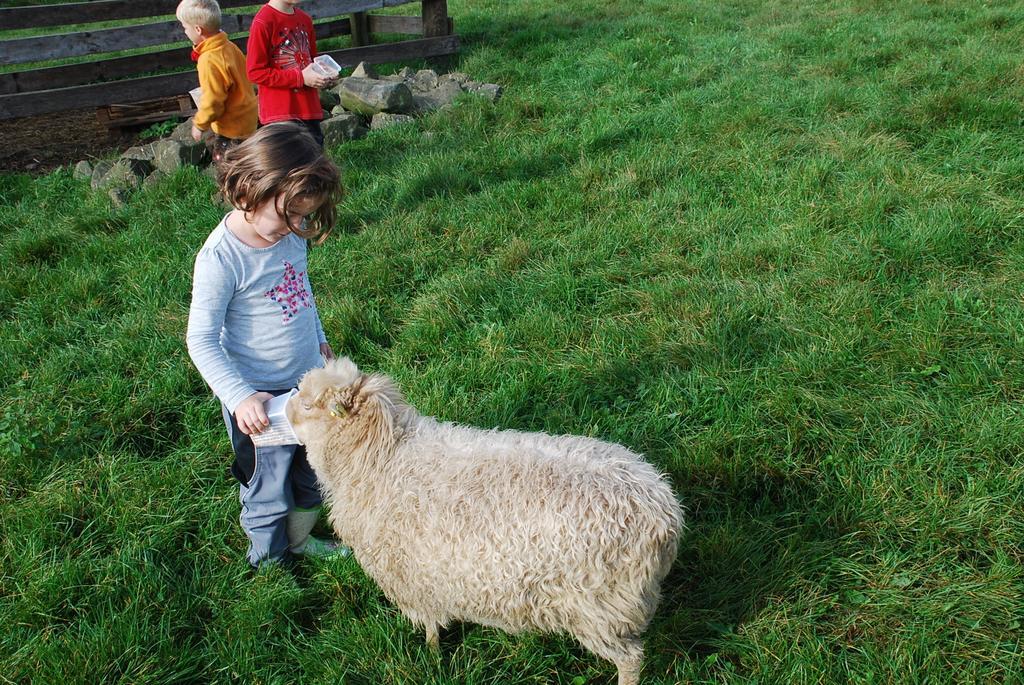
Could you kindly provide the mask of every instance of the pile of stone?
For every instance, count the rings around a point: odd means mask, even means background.
[[[502,89],[499,85],[472,81],[466,74],[457,72],[440,75],[429,69],[414,71],[409,68],[402,69],[398,74],[381,77],[367,64],[361,62],[349,77],[343,79],[333,88],[321,91],[321,104],[328,114],[321,125],[328,146],[365,136],[368,131],[395,125],[410,124],[417,116],[450,106],[464,92],[486,97],[493,102],[501,97]]]
[[[181,167],[187,165],[202,167],[210,163],[209,153],[204,143],[194,141],[191,136],[191,120],[178,125],[168,138],[130,148],[123,153],[120,158],[113,162],[104,160],[93,163],[83,160],[76,165],[73,173],[76,178],[90,180],[93,189],[107,191],[115,205],[120,206],[124,204],[130,191],[145,185],[152,184]]]
[[[502,96],[500,85],[472,81],[466,74],[456,72],[440,75],[429,69],[415,71],[406,67],[396,75],[378,76],[371,66],[361,62],[349,77],[341,79],[335,87],[319,92],[324,112],[322,129],[327,147],[363,137],[371,130],[412,123],[417,116],[450,106],[463,92],[485,97],[494,103]],[[185,165],[204,167],[211,161],[205,143],[194,141],[191,136],[191,120],[177,126],[168,138],[127,149],[117,161],[79,162],[74,169],[75,178],[90,180],[93,189],[107,192],[116,206],[123,206],[132,190],[155,182]]]

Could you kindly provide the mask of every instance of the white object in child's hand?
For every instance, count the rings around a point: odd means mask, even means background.
[[[250,434],[253,443],[258,446],[302,444],[296,436],[286,415],[286,407],[289,400],[298,393],[298,389],[293,389],[289,392],[275,397],[264,403],[265,410],[270,421],[270,425],[261,432]]]
[[[199,107],[201,98],[201,88],[197,87],[189,91],[189,93],[195,103],[196,107]]]
[[[341,68],[334,59],[327,55],[319,55],[313,60],[314,70],[318,73],[329,78],[335,78],[340,74]]]

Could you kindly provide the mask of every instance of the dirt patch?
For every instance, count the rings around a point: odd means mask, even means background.
[[[74,164],[79,160],[106,157],[122,151],[134,145],[145,125],[133,129],[108,131],[96,118],[95,107],[37,116],[0,120],[0,171],[16,171],[36,174],[45,173],[63,165]]]

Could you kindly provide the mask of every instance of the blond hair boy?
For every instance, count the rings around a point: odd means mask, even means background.
[[[207,142],[215,163],[219,163],[226,150],[254,133],[257,126],[257,102],[252,85],[247,76],[245,56],[221,29],[221,10],[216,0],[182,0],[175,12],[186,36],[194,46],[192,56],[197,65],[201,94],[197,112],[193,120],[192,135],[195,140],[201,140],[205,131],[213,130]]]

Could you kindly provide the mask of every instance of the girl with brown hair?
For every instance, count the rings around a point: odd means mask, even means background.
[[[322,499],[302,446],[256,446],[250,436],[270,426],[263,402],[290,391],[307,371],[335,357],[324,333],[307,276],[307,240],[319,245],[333,228],[335,206],[341,195],[340,172],[302,125],[286,121],[266,126],[226,155],[220,177],[223,196],[235,207],[215,228],[196,257],[186,340],[190,357],[220,402],[235,456],[231,471],[240,483],[241,523],[249,540],[248,559],[251,565],[290,560],[291,555],[348,553],[346,549],[310,536]]]

